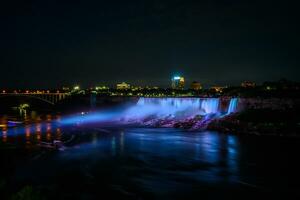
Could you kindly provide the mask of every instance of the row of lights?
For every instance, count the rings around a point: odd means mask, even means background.
[[[39,94],[50,93],[50,91],[49,90],[45,91],[44,90],[42,91],[36,90],[38,91],[32,91],[26,90],[25,93],[28,94]],[[23,93],[19,90],[20,91],[15,90],[14,89],[13,93]],[[5,94],[7,93],[6,90],[2,90],[2,93]],[[57,89],[56,93],[60,93],[59,89],[58,91]]]

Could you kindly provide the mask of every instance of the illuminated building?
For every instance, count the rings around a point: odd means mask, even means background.
[[[124,82],[120,83],[117,84],[117,89],[119,90],[130,89],[130,85]]]
[[[254,87],[257,85],[253,82],[249,81],[245,81],[241,83],[241,87],[248,88]]]
[[[202,89],[202,85],[198,82],[197,81],[193,81],[191,84],[190,89],[195,90],[201,90]]]
[[[62,90],[65,91],[70,91],[70,88],[68,87],[64,87],[66,86],[62,87]]]
[[[172,79],[172,89],[184,89],[184,77],[178,76],[174,76]]]
[[[98,86],[94,88],[97,90],[108,90],[110,88],[106,86]]]
[[[211,87],[210,89],[215,91],[216,92],[222,93],[224,88],[225,88],[227,87],[214,86],[215,87]]]
[[[80,90],[80,87],[78,86],[76,86],[72,89],[75,90]]]
[[[142,90],[144,89],[141,87],[131,87],[132,92],[133,91],[137,91]]]

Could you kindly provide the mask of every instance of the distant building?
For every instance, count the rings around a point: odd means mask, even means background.
[[[253,82],[249,81],[245,81],[241,83],[241,87],[247,88],[251,88],[256,86],[257,85]]]
[[[120,83],[117,84],[117,89],[120,90],[130,89],[130,85],[124,82]]]
[[[215,92],[222,93],[224,88],[227,88],[225,87],[218,86],[214,86],[210,88],[210,90],[214,90]]]
[[[195,90],[201,90],[202,88],[202,84],[201,86],[200,82],[194,81],[191,83],[190,89]]]
[[[97,86],[96,85],[95,90],[108,90],[110,88],[106,86]]]
[[[70,91],[70,88],[65,86],[61,88],[63,89],[61,90],[66,91]]]
[[[74,86],[73,90],[80,90],[80,86],[76,85],[78,86]]]
[[[172,78],[172,89],[184,89],[184,84],[185,80],[184,82],[184,77],[176,76]]]
[[[263,83],[263,87],[267,90],[299,90],[300,88],[300,83],[298,82],[289,81],[285,79],[281,79],[281,80],[273,82],[267,82]]]

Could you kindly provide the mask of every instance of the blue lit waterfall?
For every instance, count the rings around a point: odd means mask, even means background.
[[[217,114],[221,114],[220,109],[220,98],[140,98],[135,106],[133,106],[125,112],[125,118],[134,119],[132,118],[138,119],[142,119],[147,117],[160,118],[175,118],[180,119],[193,117],[199,115],[203,116]],[[232,99],[230,102],[230,112],[234,112],[236,107],[237,101],[235,100],[235,104],[231,103]]]
[[[236,111],[238,103],[238,99],[236,98],[232,98],[230,101],[228,108],[227,114],[230,114]]]
[[[140,98],[137,103],[129,108],[121,115],[120,120],[126,124],[131,123],[139,124],[148,126],[171,127],[177,127],[186,126],[196,129],[200,129],[204,128],[214,119],[220,118],[236,111],[238,101],[235,97],[229,101],[226,108],[224,108],[224,104],[220,103],[222,100],[218,98]],[[182,124],[189,124],[187,126]]]
[[[217,98],[146,98],[142,97],[138,99],[137,103],[126,107],[119,107],[93,112],[84,112],[62,117],[62,119],[51,121],[58,126],[83,125],[92,124],[127,125],[132,124],[161,127],[177,127],[178,123],[189,123],[191,128],[200,129],[206,126],[211,120],[221,118],[237,111],[238,103],[238,98],[233,98],[224,104],[224,100]],[[13,130],[9,130],[9,134],[25,134],[25,127],[20,126]],[[42,124],[43,127],[46,124]]]
[[[69,124],[73,122],[88,123],[94,123],[117,122],[121,121],[125,123],[134,121],[157,120],[181,120],[190,119],[199,116],[205,117],[207,119],[225,116],[226,115],[235,112],[237,107],[238,101],[236,98],[231,99],[229,103],[227,108],[221,109],[221,103],[219,98],[146,98],[142,97],[138,99],[137,103],[126,108],[123,108],[90,113],[86,115],[75,116],[64,119],[62,123]]]

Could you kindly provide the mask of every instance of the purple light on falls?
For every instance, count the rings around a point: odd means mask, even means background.
[[[137,104],[127,110],[124,114],[126,119],[141,119],[149,117],[162,118],[175,118],[179,119],[182,118],[193,117],[197,115],[201,115],[214,114],[218,113],[219,107],[219,98],[140,98]]]
[[[229,103],[227,108],[221,109],[219,98],[140,98],[136,104],[128,107],[121,107],[95,112],[65,116],[60,121],[55,120],[50,122],[62,127],[65,126],[81,125],[94,123],[101,124],[106,124],[111,123],[115,125],[136,123],[142,125],[154,125],[164,120],[164,127],[173,127],[174,123],[197,118],[197,120],[194,127],[205,127],[213,119],[220,118],[229,114],[236,112],[238,104],[238,98],[232,98]],[[16,128],[8,130],[7,135],[17,135],[25,133],[25,128],[21,126]],[[4,134],[1,130],[0,135]]]
[[[109,122],[120,123],[124,124],[134,122],[141,122],[145,120],[181,120],[194,118],[196,116],[204,116],[204,120],[208,120],[212,118],[221,117],[225,115],[230,113],[235,112],[237,105],[237,98],[231,99],[226,113],[226,111],[222,113],[220,107],[220,98],[147,98],[141,97],[136,104],[125,108],[124,107],[117,109],[108,110],[90,113],[85,115],[78,115],[67,117],[63,120],[61,122],[62,125],[69,125],[75,123],[85,124],[86,123],[102,123]]]

